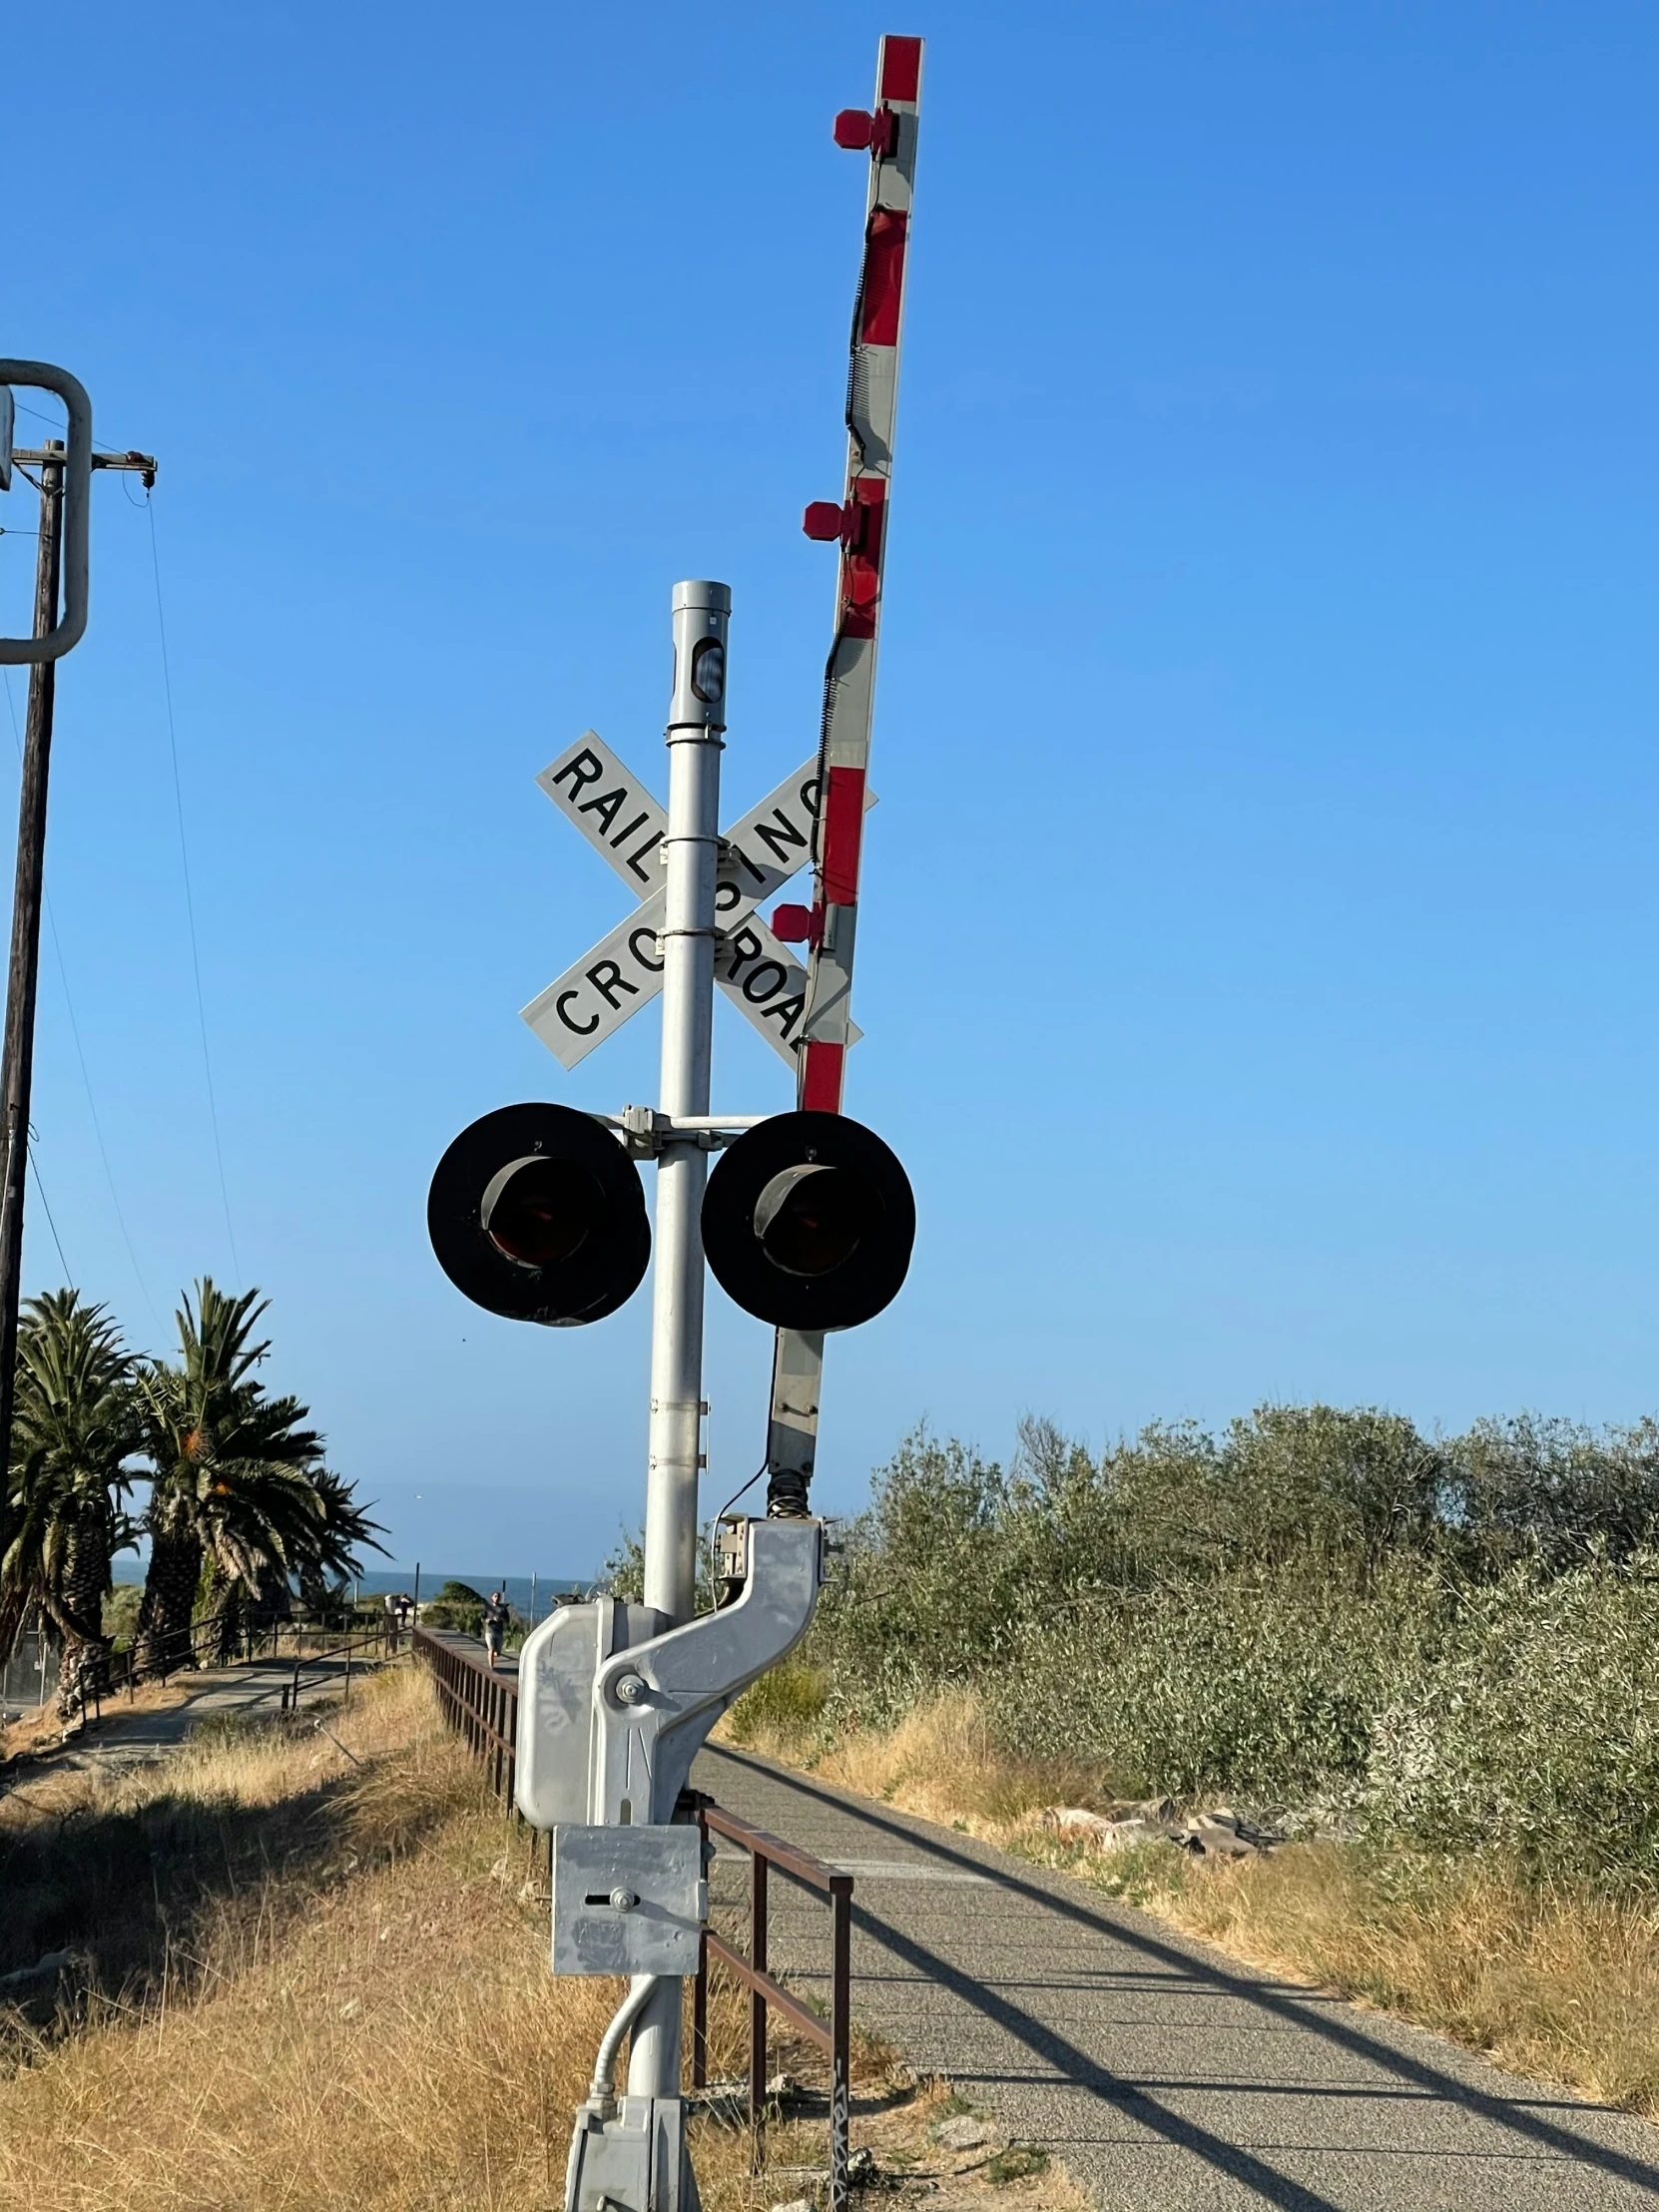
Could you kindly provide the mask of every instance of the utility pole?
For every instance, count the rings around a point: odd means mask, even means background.
[[[13,916],[0,1077],[0,1468],[10,1466],[25,1191],[49,769],[55,698],[56,663],[48,661],[31,666],[22,771]],[[42,467],[33,633],[46,636],[57,622],[61,579],[62,462],[48,459]],[[50,440],[46,453],[62,455],[62,441]]]
[[[0,1048],[0,1470],[10,1465],[34,1042],[50,765],[55,703],[56,659],[37,659],[31,663],[22,770],[13,912],[3,1038]],[[58,626],[62,576],[63,516],[67,451],[64,441],[53,439],[37,450],[12,451],[11,463],[37,466],[40,500],[33,635],[46,640]],[[91,455],[91,466],[140,473],[148,490],[156,478],[155,457],[135,453]]]

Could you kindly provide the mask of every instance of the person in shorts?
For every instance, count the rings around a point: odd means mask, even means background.
[[[483,1615],[483,1636],[489,1666],[493,1672],[501,1652],[510,1611],[501,1592],[498,1588],[491,1593]]]

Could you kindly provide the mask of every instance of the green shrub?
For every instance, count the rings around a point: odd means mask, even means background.
[[[420,1609],[423,1624],[437,1630],[479,1636],[481,1632],[486,1600],[484,1595],[470,1586],[455,1580],[447,1580],[431,1601],[423,1601]]]
[[[1428,1578],[1399,1567],[1368,1595],[1292,1564],[1271,1573],[1210,1584],[1178,1584],[1113,1604],[1097,1600],[1052,1624],[1030,1623],[1005,1667],[980,1685],[1009,1744],[1099,1763],[1106,1785],[1124,1795],[1231,1796],[1284,1809],[1342,1806],[1357,1797],[1365,1780],[1377,1712],[1436,1637],[1443,1603]]]
[[[827,1705],[827,1682],[821,1670],[792,1656],[771,1669],[741,1695],[729,1712],[726,1731],[734,1742],[745,1744],[777,1737],[797,1742],[822,1721]]]
[[[1659,1889],[1659,1556],[1640,1552],[1626,1564],[1601,1559],[1551,1579],[1536,1567],[1514,1569],[1496,1583],[1466,1590],[1439,1657],[1402,1682],[1377,1713],[1367,1774],[1366,1817],[1373,1834],[1441,1852],[1491,1853],[1543,1880],[1584,1880],[1615,1891]]]
[[[1264,1406],[1214,1436],[1193,1424],[1150,1427],[1096,1457],[1043,1421],[1027,1422],[1011,1468],[918,1429],[877,1474],[801,1656],[826,1688],[819,1726],[886,1726],[955,1685],[976,1689],[1013,1754],[1089,1764],[1105,1793],[1234,1799],[1283,1813],[1340,1812],[1376,1835],[1436,1851],[1494,1851],[1543,1880],[1591,1875],[1604,1886],[1659,1888],[1659,1553],[1645,1548],[1659,1524],[1659,1423],[1602,1429],[1523,1415],[1432,1441],[1394,1413],[1317,1406]]]
[[[135,1635],[143,1591],[141,1583],[116,1583],[103,1601],[102,1628],[105,1636],[121,1646],[130,1645]]]

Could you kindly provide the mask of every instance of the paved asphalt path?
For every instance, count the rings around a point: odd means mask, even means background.
[[[291,1688],[295,1670],[289,1661],[255,1661],[178,1678],[190,1685],[184,1702],[154,1711],[127,1711],[119,1696],[105,1704],[102,1718],[52,1760],[52,1766],[112,1771],[119,1767],[144,1764],[177,1749],[201,1721],[226,1713],[275,1714],[280,1712],[284,1690]],[[308,1661],[300,1668],[300,1703],[306,1706],[322,1696],[337,1696],[343,1685],[343,1659]],[[352,1667],[358,1681],[365,1671],[360,1661]]]
[[[1015,2137],[1047,2146],[1107,2212],[1224,2212],[1261,2205],[1306,2212],[1659,2212],[1659,2129],[1493,2069],[1433,2036],[1246,1967],[1083,1886],[950,1832],[724,1747],[701,1754],[693,1778],[732,1813],[855,1874],[852,2016],[887,2035],[919,2070],[943,2073]],[[827,1993],[828,1914],[818,1897],[772,1871],[772,1963]],[[742,1895],[745,1866],[721,1860],[714,1871],[716,1899]]]

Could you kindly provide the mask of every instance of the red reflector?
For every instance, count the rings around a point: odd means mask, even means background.
[[[840,1107],[844,1053],[843,1045],[823,1041],[809,1041],[805,1047],[806,1067],[802,1092],[802,1108],[808,1111],[838,1112]]]
[[[857,110],[844,110],[835,115],[833,126],[834,143],[844,150],[858,150],[868,148],[871,142],[874,119],[869,113]]]
[[[862,311],[859,335],[863,343],[893,345],[898,341],[907,223],[907,218],[902,212],[877,209],[871,216],[866,241],[862,285]]]
[[[810,539],[821,542],[838,542],[842,533],[843,510],[840,504],[827,501],[816,501],[807,506],[803,519],[803,530]]]
[[[886,36],[881,43],[880,97],[885,100],[914,103],[918,96],[922,40],[918,37]]]
[[[861,769],[830,768],[824,808],[822,877],[824,896],[829,904],[850,905],[856,902],[859,864],[865,775]]]

